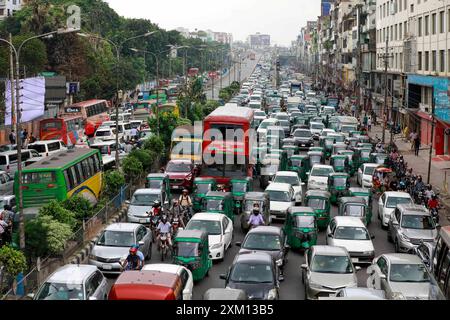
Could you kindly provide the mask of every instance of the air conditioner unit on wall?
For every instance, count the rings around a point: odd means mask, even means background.
[[[431,108],[430,107],[429,105],[421,103],[419,103],[419,107],[422,112],[424,112],[429,113]]]

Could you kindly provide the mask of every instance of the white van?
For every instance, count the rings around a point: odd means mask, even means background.
[[[15,172],[17,171],[18,159],[18,154],[16,150],[14,151],[8,151],[0,153],[0,171],[4,171],[12,177],[14,177]],[[37,151],[24,149],[21,153],[22,166],[25,167],[28,161],[35,158],[40,159],[40,155]]]
[[[65,151],[68,149],[64,142],[60,140],[42,140],[28,145],[27,149],[33,149],[37,151],[41,157],[44,157],[52,155],[61,151]]]

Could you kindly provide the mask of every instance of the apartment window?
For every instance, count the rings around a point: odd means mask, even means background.
[[[393,34],[394,36],[393,31],[393,26],[391,26],[390,29],[390,40],[393,40],[394,39]]]
[[[445,72],[445,50],[440,50],[440,72]]]
[[[429,71],[429,51],[425,51],[425,60],[424,71]]]
[[[428,36],[429,34],[429,15],[428,15],[426,16],[425,17],[425,24],[424,28],[425,32],[425,36]]]
[[[450,9],[448,9],[447,16],[447,27],[449,33],[450,31]]]
[[[437,58],[437,54],[436,50],[433,50],[432,53],[432,71],[436,71],[437,69],[436,70]]]
[[[413,13],[414,11],[414,4],[411,4],[410,7],[410,12]]]
[[[422,52],[418,52],[418,70],[422,70]]]
[[[400,53],[399,55],[399,59],[400,69],[403,70],[403,53]]]
[[[403,39],[402,34],[402,23],[400,23],[399,26],[399,31],[398,29],[399,33],[399,40],[402,40]]]
[[[407,10],[407,0],[404,0],[404,10]]]
[[[419,17],[418,22],[418,36],[421,37],[422,35],[422,17]]]
[[[383,28],[383,43],[386,39],[385,28]]]
[[[407,35],[408,30],[407,32],[408,26],[408,24],[407,26],[408,22],[406,20],[404,23],[404,35],[406,38]]]
[[[386,17],[386,4],[383,4],[383,18]]]
[[[435,33],[436,35],[436,18],[437,16],[435,12],[433,15],[432,13],[432,19],[431,24],[432,22],[431,28],[433,36]]]
[[[445,14],[444,11],[441,11],[439,15],[439,31],[440,33],[444,33],[445,28],[444,25],[444,18]]]
[[[397,70],[398,66],[398,53],[395,53],[395,61],[394,66]]]
[[[398,8],[400,13],[402,10],[402,0],[399,0],[398,5],[399,7]]]

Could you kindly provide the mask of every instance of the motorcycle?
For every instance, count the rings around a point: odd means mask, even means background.
[[[181,206],[180,209],[181,214],[184,218],[186,222],[189,222],[192,217],[190,207],[185,206]]]
[[[156,215],[151,217],[151,225],[152,239],[152,243],[154,243],[156,238],[157,238],[157,228],[159,224],[160,220],[160,216]]]
[[[166,259],[169,248],[168,239],[169,235],[166,233],[162,233],[161,235],[160,233],[159,250],[161,253],[161,261],[163,261]]]
[[[172,220],[172,228],[174,235],[176,234],[179,228],[180,224],[180,218],[178,216],[174,216]]]

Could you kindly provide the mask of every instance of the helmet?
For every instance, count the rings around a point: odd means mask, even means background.
[[[129,251],[131,253],[137,253],[137,248],[134,247],[136,246],[132,246]]]
[[[153,207],[160,207],[161,205],[160,201],[156,200],[155,200],[153,204]]]
[[[166,220],[167,222],[167,216],[165,215],[164,214],[161,218],[161,220],[165,222]]]
[[[136,249],[139,250],[140,246],[138,244],[134,244],[134,245],[131,247]]]
[[[187,193],[190,192],[186,189],[183,189],[182,191],[183,193]]]

